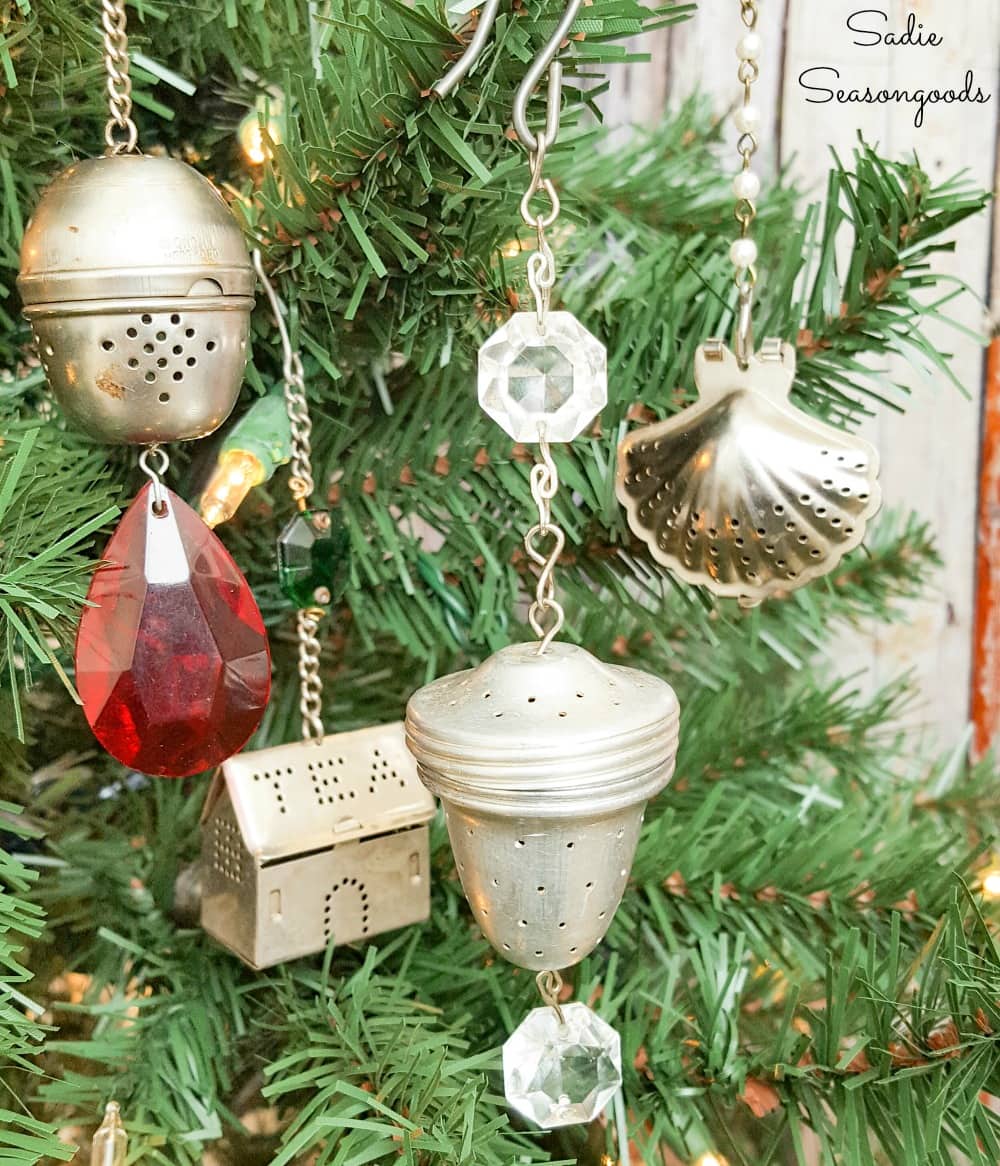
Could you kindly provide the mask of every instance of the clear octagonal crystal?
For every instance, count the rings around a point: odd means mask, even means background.
[[[569,442],[586,428],[607,402],[606,348],[567,311],[547,312],[544,333],[539,327],[536,312],[517,312],[479,350],[478,396],[483,409],[516,441],[537,441],[541,425],[548,441]]]
[[[513,1108],[543,1128],[548,1128],[590,1122],[602,1112],[621,1084],[621,1052],[619,1034],[584,1004],[576,1002],[562,1006],[563,1023],[549,1006],[533,1009],[503,1046],[503,1062],[506,1098]]]

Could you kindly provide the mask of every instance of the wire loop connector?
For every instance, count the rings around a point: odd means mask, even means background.
[[[538,654],[543,654],[565,623],[564,607],[557,601],[554,572],[566,543],[565,532],[552,521],[551,502],[558,490],[559,482],[557,469],[544,433],[540,429],[538,461],[532,468],[530,480],[531,492],[538,511],[538,522],[527,531],[524,540],[525,551],[532,562],[540,568],[537,578],[535,598],[529,609],[528,618],[533,631],[540,640]]]

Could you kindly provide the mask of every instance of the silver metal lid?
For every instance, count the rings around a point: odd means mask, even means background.
[[[157,299],[207,295],[251,297],[256,280],[240,226],[215,186],[191,167],[171,157],[121,154],[76,162],[60,174],[44,192],[24,235],[18,287],[28,315],[35,305],[91,300]]]
[[[224,788],[228,791],[247,851],[264,863],[377,834],[413,827],[427,822],[435,813],[433,800],[418,781],[413,760],[406,750],[400,721],[350,732],[329,735],[319,740],[298,742],[232,756],[222,766],[204,807],[204,821]]]
[[[540,655],[536,644],[519,644],[502,649],[476,668],[439,679],[416,693],[407,706],[406,738],[427,787],[447,801],[491,813],[551,817],[605,813],[649,799],[667,784],[672,772],[679,727],[679,708],[673,689],[661,679],[627,667],[604,664],[580,647],[556,642]]]

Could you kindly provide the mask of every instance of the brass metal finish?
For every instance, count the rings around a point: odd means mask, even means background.
[[[142,444],[190,439],[208,435],[225,420],[236,401],[246,361],[249,320],[253,302],[254,274],[239,225],[214,186],[192,168],[172,158],[123,153],[73,164],[47,188],[25,233],[18,286],[49,383],[67,416],[83,430],[102,440]]]

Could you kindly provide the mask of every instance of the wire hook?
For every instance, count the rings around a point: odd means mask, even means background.
[[[562,18],[547,43],[535,58],[517,90],[513,107],[513,125],[519,139],[526,149],[534,153],[539,147],[539,140],[529,127],[527,114],[530,98],[545,72],[549,72],[545,136],[545,145],[552,146],[558,134],[562,83],[562,66],[556,58],[560,47],[575,21],[583,0],[569,0]],[[447,97],[476,65],[490,36],[499,10],[500,0],[486,0],[475,32],[465,51],[446,73],[431,86],[431,93],[440,98]]]
[[[446,73],[431,86],[431,93],[439,98],[447,97],[458,85],[476,64],[483,51],[493,28],[500,5],[500,0],[487,0],[480,15],[476,30],[465,51]]]
[[[582,4],[582,0],[569,0],[561,20],[547,43],[535,58],[517,90],[513,105],[513,124],[518,137],[527,150],[533,152],[538,149],[538,139],[529,127],[527,117],[528,104],[536,87],[547,70],[549,74],[545,136],[545,147],[552,147],[558,135],[562,78],[562,65],[556,58],[562,43],[567,37]]]

